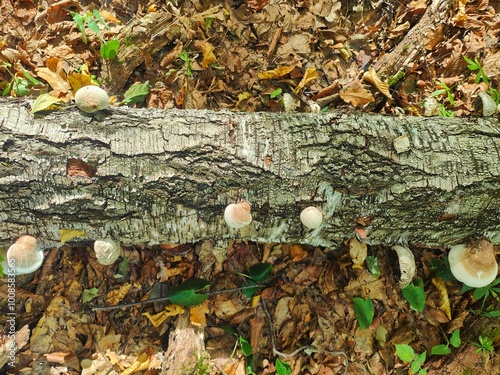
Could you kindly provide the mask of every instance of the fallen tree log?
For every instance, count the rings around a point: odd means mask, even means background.
[[[496,118],[451,118],[388,117],[359,113],[331,112],[319,114],[246,113],[116,108],[89,116],[72,107],[42,115],[32,115],[26,103],[4,100],[0,105],[0,245],[6,246],[23,233],[37,236],[46,246],[59,246],[61,229],[85,231],[75,242],[109,236],[124,244],[190,243],[205,239],[235,238],[265,242],[291,242],[334,247],[357,232],[369,243],[409,243],[445,246],[464,241],[470,237],[486,236],[496,243],[500,242],[500,124]],[[223,212],[226,205],[246,198],[252,205],[253,222],[246,228],[233,230],[224,225]],[[299,220],[299,212],[308,205],[318,206],[324,214],[324,223],[316,230],[304,229]]]

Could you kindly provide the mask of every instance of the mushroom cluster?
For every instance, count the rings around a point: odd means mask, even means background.
[[[484,287],[494,281],[498,273],[498,264],[496,260],[495,253],[492,244],[486,239],[473,240],[467,245],[463,244],[457,245],[451,248],[448,255],[451,271],[456,279],[468,286],[476,288]]]

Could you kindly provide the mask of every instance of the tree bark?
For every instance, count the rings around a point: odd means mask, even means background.
[[[46,246],[59,246],[61,229],[81,230],[87,235],[73,239],[78,242],[109,236],[125,245],[172,243],[190,243],[205,239],[237,238],[252,241],[301,243],[334,247],[344,240],[366,230],[367,243],[410,243],[445,246],[464,241],[473,236],[487,236],[495,243],[500,242],[500,162],[500,125],[496,118],[452,118],[390,117],[358,113],[333,112],[317,114],[246,113],[116,108],[92,115],[79,112],[74,106],[43,115],[32,115],[23,101],[2,101],[0,105],[0,245],[6,246],[22,234],[35,234]],[[225,225],[223,214],[225,205],[245,199],[252,204],[253,223],[240,230],[232,230]],[[299,221],[299,212],[308,205],[318,206],[324,214],[323,224],[317,230],[307,230]]]

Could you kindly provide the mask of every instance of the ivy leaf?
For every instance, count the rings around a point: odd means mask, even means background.
[[[206,280],[198,278],[190,278],[181,284],[177,286],[172,288],[168,296],[170,301],[175,304],[185,307],[195,306],[201,304],[208,298],[208,294],[204,293],[199,293],[210,286],[212,284]]]
[[[410,284],[405,288],[401,290],[405,298],[409,303],[411,308],[416,311],[421,312],[424,310],[426,302],[426,297],[423,285],[423,279],[417,278]]]
[[[366,329],[372,324],[374,315],[374,309],[372,300],[369,298],[364,299],[355,297],[357,298],[353,298],[354,310],[357,319],[361,329]]]

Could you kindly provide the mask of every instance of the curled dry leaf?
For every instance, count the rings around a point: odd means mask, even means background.
[[[383,95],[390,99],[393,99],[392,96],[389,91],[389,87],[388,83],[381,80],[376,72],[372,67],[369,71],[365,72],[363,76],[363,80],[369,82],[375,86]]]
[[[359,241],[355,238],[351,238],[349,241],[349,253],[354,265],[353,268],[361,268],[361,267],[365,260],[367,256],[367,246],[366,244]]]
[[[366,89],[359,83],[343,88],[340,92],[340,97],[347,103],[349,103],[355,107],[362,106],[369,103],[374,102],[374,99],[370,91]]]

